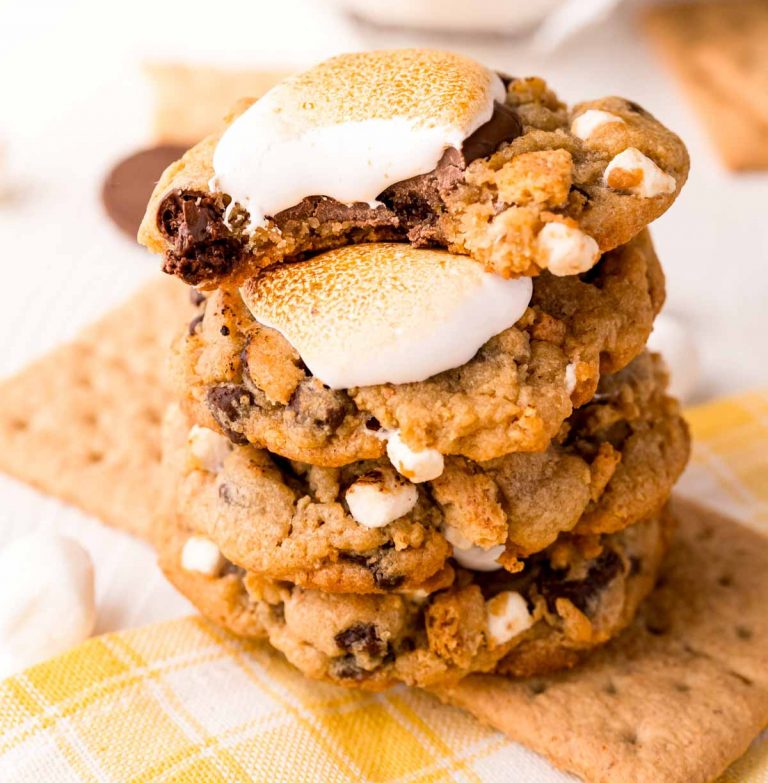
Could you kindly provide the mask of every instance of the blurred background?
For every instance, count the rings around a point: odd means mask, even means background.
[[[230,0],[226,3],[135,1],[121,4],[82,0],[0,0],[0,230],[5,301],[0,311],[0,376],[13,371],[117,302],[158,270],[158,261],[139,248],[108,219],[99,197],[107,174],[119,159],[157,143],[193,144],[237,94],[263,92],[278,74],[299,69],[337,52],[368,48],[422,45],[457,49],[513,75],[541,74],[567,102],[613,94],[624,95],[642,104],[687,141],[693,162],[690,180],[679,201],[653,228],[668,280],[668,318],[656,336],[669,345],[680,391],[694,401],[768,382],[768,150],[768,4],[758,0],[657,7],[635,0],[361,0]]]

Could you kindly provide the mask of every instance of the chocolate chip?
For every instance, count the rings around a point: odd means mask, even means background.
[[[153,189],[165,168],[183,155],[185,148],[172,145],[162,145],[140,151],[118,162],[107,175],[103,185],[101,194],[104,207],[111,220],[134,241]]]
[[[381,424],[376,418],[371,416],[372,417],[367,418],[365,422],[365,426],[367,430],[374,431],[379,431],[381,428]]]
[[[368,567],[373,577],[375,585],[379,588],[385,590],[395,589],[400,586],[405,580],[405,576],[401,574],[389,574],[385,572],[378,561],[369,565]]]
[[[357,663],[354,655],[349,654],[335,659],[334,659],[331,666],[331,675],[343,679],[347,679],[362,680],[367,674]]]
[[[297,386],[287,406],[296,416],[297,421],[302,425],[315,427],[324,431],[328,434],[333,434],[343,422],[348,413],[352,412],[353,406],[345,393],[333,390],[321,385],[315,378],[308,378]]]
[[[500,71],[495,71],[506,89],[509,85],[519,77],[514,77],[509,75],[504,72]]]
[[[239,259],[243,249],[241,240],[237,238],[224,222],[224,207],[220,197],[205,192],[174,190],[165,196],[158,209],[156,219],[157,227],[169,243],[164,260],[164,270],[178,276],[194,286],[206,279],[212,274],[227,274]]]
[[[382,566],[380,560],[380,555],[368,556],[350,552],[340,552],[339,559],[364,567],[371,573],[375,585],[380,589],[385,590],[394,589],[400,586],[405,580],[405,576],[400,574],[389,574]]]
[[[232,428],[243,418],[248,415],[249,409],[254,403],[254,398],[250,391],[241,385],[233,384],[223,384],[210,388],[207,395],[207,405],[216,421],[233,443],[245,446],[248,442],[246,437]]]
[[[225,325],[223,325],[220,329],[220,334],[225,337],[230,335],[230,328]]]
[[[462,154],[466,165],[479,158],[487,157],[497,150],[502,143],[511,141],[521,135],[523,131],[522,124],[516,112],[510,107],[499,102],[495,102],[491,118],[471,134],[464,142],[462,148]]]
[[[563,579],[563,572],[558,572],[546,566],[542,567],[537,583],[539,591],[544,598],[550,611],[555,613],[556,599],[563,598],[569,600],[579,609],[583,612],[587,612],[599,591],[608,585],[621,570],[622,566],[622,560],[614,550],[606,549],[589,569],[586,578],[578,580],[569,580]]]
[[[356,623],[335,635],[334,639],[338,646],[346,652],[365,652],[372,656],[384,654],[386,646],[379,637],[376,627],[370,623]]]

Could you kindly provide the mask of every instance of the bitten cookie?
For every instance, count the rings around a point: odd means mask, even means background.
[[[373,244],[331,251],[301,264],[283,265],[239,292],[224,289],[212,293],[176,344],[173,365],[177,391],[196,423],[227,433],[236,443],[251,443],[292,459],[324,466],[339,466],[397,450],[396,459],[411,465],[417,458],[411,453],[432,450],[435,461],[450,453],[485,461],[511,452],[544,450],[572,410],[592,398],[601,372],[617,372],[641,352],[664,298],[664,278],[647,232],[626,245],[609,253],[588,274],[560,278],[545,272],[529,283],[530,303],[498,333],[468,345],[468,359],[455,358],[459,365],[427,377],[426,362],[453,356],[456,346],[467,338],[472,322],[482,323],[491,306],[485,293],[493,281],[481,280],[471,310],[447,307],[447,283],[469,286],[463,257],[389,244]],[[396,362],[411,361],[423,381],[329,388],[330,378],[316,375],[339,364],[348,377],[365,364],[377,370],[390,343]],[[371,311],[383,297],[370,272],[385,267],[399,282],[385,295],[394,301],[385,324],[372,321]],[[268,323],[277,323],[284,334],[296,329],[298,350],[278,330],[262,325],[248,307]],[[322,353],[321,367],[313,373],[308,366],[311,351]],[[462,274],[450,275],[457,258]],[[438,342],[429,342],[431,334],[442,329]]]
[[[544,268],[559,276],[587,272],[603,253],[629,241],[670,206],[688,176],[688,154],[679,138],[638,105],[616,96],[565,107],[540,79],[500,76],[466,57],[446,52],[414,49],[340,55],[281,83],[256,102],[244,101],[232,112],[227,129],[202,141],[166,170],[151,199],[139,235],[140,242],[163,256],[165,271],[204,288],[243,281],[263,267],[338,246],[374,241],[402,241],[421,246],[436,246],[467,255],[503,276],[534,275]]]

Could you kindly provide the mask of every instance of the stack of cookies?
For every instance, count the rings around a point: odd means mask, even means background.
[[[483,670],[523,677],[572,665],[627,626],[654,581],[673,528],[665,503],[688,458],[689,438],[659,358],[643,350],[664,297],[664,277],[645,226],[669,207],[685,181],[689,162],[682,142],[638,105],[615,96],[567,107],[538,78],[510,78],[454,53],[402,50],[339,56],[280,84],[258,101],[242,101],[220,133],[201,142],[164,173],[150,201],[139,239],[164,258],[164,270],[191,284],[195,312],[181,329],[171,357],[179,402],[167,414],[163,444],[167,491],[158,538],[161,564],[171,581],[209,618],[242,637],[265,638],[308,676],[375,690],[400,681],[425,687]]]

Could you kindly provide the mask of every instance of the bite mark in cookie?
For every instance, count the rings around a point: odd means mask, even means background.
[[[395,241],[441,248],[470,257],[485,268],[506,277],[538,274],[549,261],[537,238],[550,223],[565,223],[595,242],[601,254],[625,243],[670,206],[688,175],[688,156],[681,140],[633,102],[610,97],[568,108],[537,78],[513,79],[503,83],[482,66],[449,53],[408,50],[341,56],[279,86],[272,95],[231,116],[229,130],[204,140],[168,169],[153,193],[140,234],[140,241],[165,257],[164,269],[194,284],[211,288],[223,282],[240,284],[262,269],[283,261],[301,261],[320,251],[365,242]],[[660,185],[634,190],[607,183],[604,174],[612,158],[634,148],[657,167]],[[306,127],[315,135],[353,131],[352,150],[369,146],[374,152],[361,165],[332,167],[334,155],[324,156],[301,140]],[[283,195],[271,208],[252,195],[250,182],[265,186],[271,178],[252,175],[277,147],[287,154],[276,187],[263,192]],[[350,90],[379,94],[374,102],[360,97],[339,101],[338,90],[313,92],[319,73],[355,69]],[[356,132],[370,122],[400,128],[404,133],[373,133],[362,143]],[[290,96],[289,122],[270,113],[274,96]],[[412,90],[402,91],[399,81],[381,78],[385,72],[400,74]],[[424,76],[437,61],[447,67],[432,81]],[[583,254],[578,270],[597,260],[598,253]],[[270,130],[248,128],[254,116]],[[391,87],[396,93],[390,108],[384,99]],[[562,274],[573,274],[574,265],[565,265]],[[453,81],[460,70],[470,77]],[[340,182],[328,176],[341,170]],[[385,170],[392,180],[376,177]],[[348,155],[350,145],[337,145]]]

